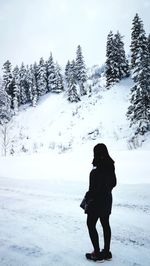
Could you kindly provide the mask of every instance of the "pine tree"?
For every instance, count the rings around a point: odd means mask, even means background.
[[[27,70],[24,64],[25,63],[22,63],[20,69],[19,74],[19,78],[20,94],[20,98],[19,100],[20,104],[26,104],[29,100],[29,85],[27,79],[28,79],[27,74]]]
[[[55,65],[53,59],[52,53],[51,53],[49,58],[47,62],[47,75],[48,91],[51,92],[55,92],[57,90],[56,83],[56,78]]]
[[[71,63],[71,67],[74,74],[74,78],[78,84],[77,70],[76,64],[75,60],[72,60]],[[80,86],[80,83],[79,84]]]
[[[0,124],[2,124],[8,122],[11,118],[11,99],[10,97],[5,90],[3,86],[0,86]]]
[[[63,90],[64,92],[63,78],[61,73],[61,69],[59,65],[58,64],[57,62],[55,66],[56,81],[56,88],[55,92],[58,93],[62,92]]]
[[[3,87],[4,89],[11,98],[11,105],[12,105],[13,89],[12,78],[13,80],[12,75],[12,68],[11,64],[9,60],[8,60],[4,63],[3,68]]]
[[[36,62],[34,62],[33,67],[33,72],[35,79],[35,83],[36,89],[37,91],[37,85],[38,71],[38,67]],[[37,94],[37,96],[38,96],[38,95]],[[38,98],[37,97],[37,99],[38,99]]]
[[[128,61],[126,58],[124,47],[124,43],[123,43],[121,34],[118,31],[114,36],[111,30],[107,38],[106,55],[107,59],[106,60],[106,73],[105,71],[106,77],[106,87],[108,88],[117,82],[119,82],[122,78],[130,76],[129,75],[129,68]]]
[[[75,67],[74,65],[75,69],[75,70],[77,81],[79,85],[80,89],[80,95],[82,96],[87,94],[86,89],[84,84],[86,81],[87,80],[86,69],[83,56],[82,54],[82,50],[80,45],[78,45],[76,54],[76,58]]]
[[[114,63],[114,36],[112,31],[110,31],[107,37],[106,52],[106,69],[105,73],[106,77],[106,87],[109,88],[110,88],[110,86],[114,84],[114,65],[113,67]]]
[[[33,73],[35,78],[36,84],[37,87],[37,81],[38,71],[38,67],[36,62],[34,62],[33,67]]]
[[[69,78],[70,64],[70,63],[69,59],[68,61],[65,68],[65,79],[68,86]]]
[[[119,82],[120,78],[120,57],[119,53],[120,43],[120,35],[118,34],[113,35],[112,31],[108,34],[106,50],[106,58],[107,56],[106,65],[106,87],[109,88],[117,82]]]
[[[77,82],[76,67],[75,60],[70,61],[72,62],[69,61],[67,62],[65,70],[65,78],[67,85],[67,87],[70,79],[70,73],[72,72],[76,85],[78,82]]]
[[[129,66],[128,61],[125,54],[124,44],[122,40],[122,38],[123,38],[119,32],[119,30],[114,36],[114,60],[116,64],[117,72],[117,79],[121,80],[123,78],[128,77],[130,73],[129,72]]]
[[[37,74],[37,88],[38,96],[42,96],[42,95],[46,94],[47,90],[47,84],[46,69],[46,65],[43,58],[41,58],[39,62]]]
[[[140,19],[138,14],[136,14],[133,20],[132,26],[133,24],[131,31],[132,29],[131,36],[131,47],[130,45],[131,51],[131,69],[133,70],[135,66],[135,61],[137,60],[137,56],[140,48],[142,44],[141,44],[140,40],[140,36],[143,31],[143,23],[141,19]]]
[[[150,55],[150,33],[148,36],[148,49]]]
[[[36,81],[34,69],[32,65],[30,65],[29,74],[28,83],[29,81],[29,86],[30,100],[32,104],[33,107],[35,107],[37,103],[38,98],[37,95],[37,90]]]
[[[131,44],[131,61],[132,73],[132,77],[135,83],[136,81],[137,83],[138,75],[139,71],[141,71],[141,59],[143,55],[144,51],[148,51],[148,43],[145,33],[143,25],[143,23],[139,18],[137,14],[136,15],[134,19],[137,22],[133,25],[135,25],[135,27],[133,27],[133,30],[131,35],[132,39]],[[133,36],[136,36],[135,42],[133,42]],[[134,45],[134,50],[133,48]]]
[[[130,125],[133,129],[134,127],[134,132],[135,136],[138,135],[143,135],[150,130],[150,58],[148,48],[148,42],[145,33],[144,28],[143,30],[140,34],[137,40],[141,45],[138,48],[138,52],[136,52],[136,59],[134,63],[133,76],[134,83],[135,83],[131,91],[131,104],[128,109],[127,116],[130,121]]]
[[[16,66],[13,71],[13,100],[12,98],[13,102],[13,106],[14,112],[16,115],[18,112],[18,108],[20,104],[19,102],[20,90],[20,83],[19,74],[19,70],[18,66]]]
[[[71,102],[76,102],[80,101],[80,98],[77,91],[77,82],[75,78],[74,67],[74,63],[70,63],[70,66],[68,72],[68,92],[67,90],[68,96],[68,100]]]

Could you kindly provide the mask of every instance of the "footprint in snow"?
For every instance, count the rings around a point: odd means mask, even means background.
[[[40,248],[35,246],[35,247],[20,246],[18,245],[11,245],[9,248],[14,251],[20,253],[22,253],[27,256],[31,256],[38,257],[43,255],[43,254]]]

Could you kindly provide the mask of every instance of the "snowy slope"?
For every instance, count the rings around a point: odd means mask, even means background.
[[[61,152],[74,148],[90,141],[101,142],[105,142],[111,148],[119,150],[125,150],[129,148],[128,141],[132,133],[129,127],[129,123],[126,118],[126,112],[129,105],[129,95],[132,85],[132,81],[129,79],[124,80],[109,90],[106,90],[103,85],[104,83],[104,78],[100,78],[92,88],[93,92],[91,97],[90,95],[82,97],[82,101],[75,103],[68,103],[65,93],[60,95],[54,94],[48,94],[41,98],[36,108],[26,106],[22,107],[20,112],[12,120],[9,126],[8,132],[9,136],[9,150],[13,147],[14,152],[17,153],[27,152],[29,154],[36,152],[47,152],[52,149]],[[149,149],[150,147],[149,142],[143,147]]]

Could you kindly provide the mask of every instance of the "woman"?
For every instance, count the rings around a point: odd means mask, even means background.
[[[87,259],[97,261],[109,260],[112,258],[112,254],[110,250],[111,232],[109,221],[109,217],[111,213],[112,205],[112,190],[116,185],[116,179],[114,163],[113,159],[109,155],[107,148],[105,144],[97,144],[94,149],[93,169],[90,174],[90,179],[89,190],[86,194],[87,210],[86,209],[87,217],[87,225],[89,233],[90,238],[94,248],[94,251],[91,253],[87,253],[86,256]],[[100,252],[99,239],[98,234],[96,228],[96,224],[99,218],[103,229],[104,245],[104,249]]]

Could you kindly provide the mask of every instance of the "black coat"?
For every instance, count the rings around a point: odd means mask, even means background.
[[[89,205],[89,207],[88,213],[94,213],[100,216],[105,216],[111,214],[112,204],[112,190],[116,185],[116,180],[115,169],[113,161],[109,161],[107,162],[103,162],[96,167],[96,168],[91,171],[90,175],[89,190],[86,194],[86,197],[87,201],[92,200],[94,201]]]

